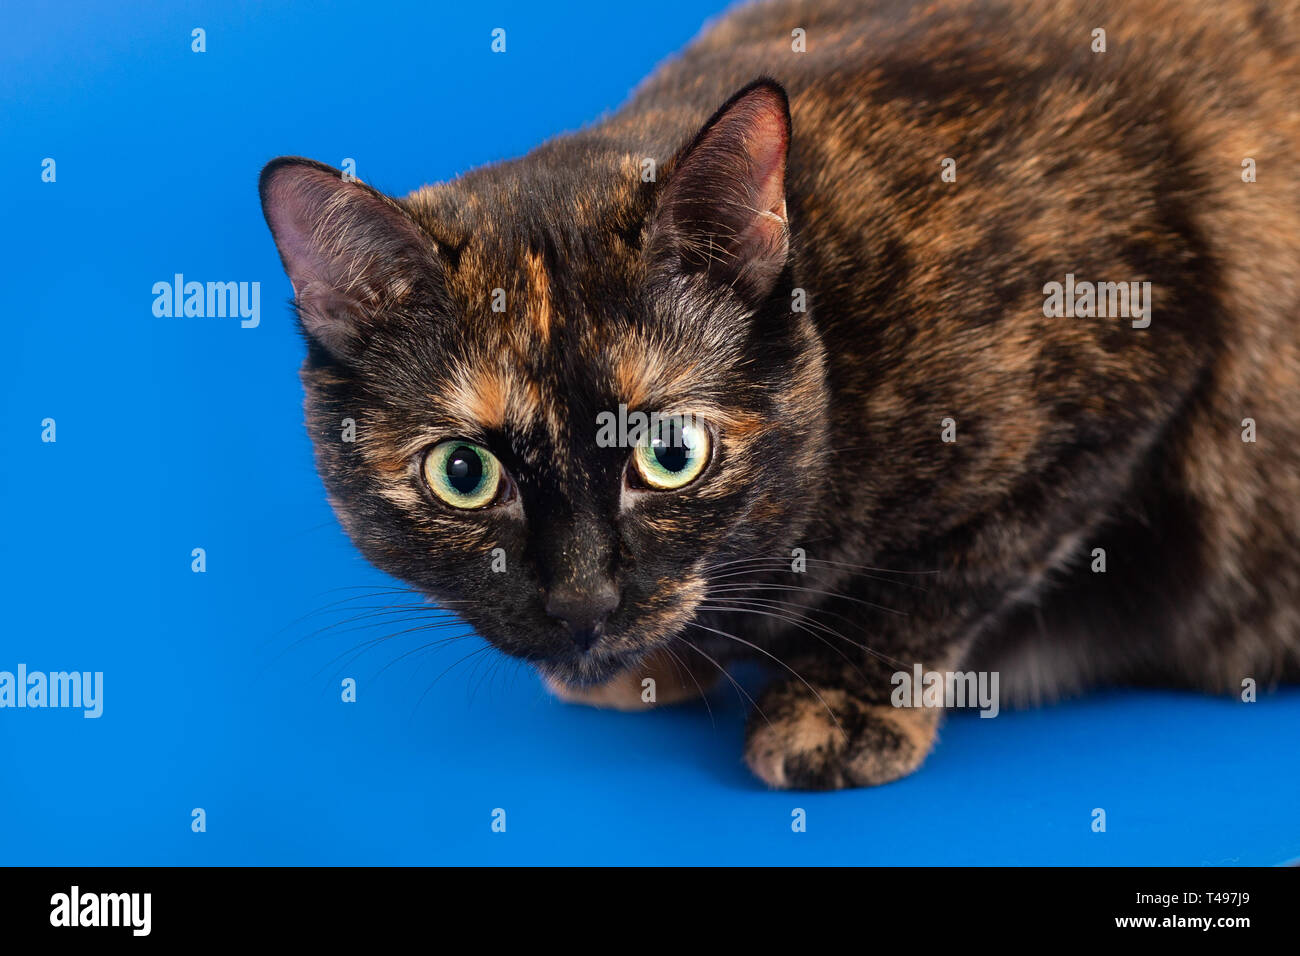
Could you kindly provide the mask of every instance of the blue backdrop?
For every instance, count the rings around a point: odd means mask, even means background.
[[[0,31],[3,365],[0,670],[104,672],[103,716],[93,720],[72,709],[0,709],[0,863],[108,864],[630,862],[1087,863],[1271,864],[1300,856],[1300,692],[1265,693],[1256,704],[1173,693],[1111,693],[1034,712],[951,719],[922,773],[882,789],[826,795],[765,792],[740,761],[744,706],[724,689],[704,706],[633,716],[569,707],[548,698],[531,672],[479,649],[475,636],[423,651],[421,632],[366,646],[394,628],[348,618],[380,603],[359,590],[393,584],[357,557],[327,509],[301,422],[300,348],[286,304],[290,291],[257,205],[258,169],[279,153],[356,163],[359,178],[396,193],[517,153],[618,105],[641,76],[695,33],[712,4],[360,3],[110,3],[11,8]],[[152,285],[180,273],[194,280],[261,282],[261,322],[154,316]],[[358,680],[358,702],[341,702],[341,678]],[[507,53],[490,52],[491,30],[507,29]],[[791,832],[793,809],[807,811],[807,832]],[[1107,811],[1106,833],[1092,831],[1093,809]],[[193,549],[206,549],[206,572],[192,571]],[[206,30],[206,53],[192,51],[194,28]],[[490,828],[495,809],[506,810],[506,832]],[[194,808],[205,810],[206,832],[191,829]],[[54,419],[56,442],[42,441],[43,420]]]

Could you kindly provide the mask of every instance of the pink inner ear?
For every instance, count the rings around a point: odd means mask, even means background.
[[[301,296],[315,286],[337,287],[342,282],[337,244],[332,237],[326,237],[317,225],[323,221],[332,202],[337,202],[341,191],[350,188],[342,179],[324,170],[306,166],[286,166],[276,172],[267,189],[266,215],[296,296]]]
[[[433,244],[401,208],[363,185],[343,180],[337,172],[306,161],[291,160],[269,168],[262,185],[264,210],[293,289],[306,330],[333,351],[342,351],[382,317],[384,310],[405,297],[417,283],[427,280],[438,268]]]
[[[762,83],[741,94],[718,113],[697,138],[667,183],[660,219],[662,245],[676,249],[685,268],[703,271],[752,298],[766,295],[785,264],[789,251],[785,189],[786,161],[790,137],[786,99],[779,87]]]
[[[785,190],[785,169],[788,146],[788,135],[783,106],[772,94],[762,91],[750,95],[756,102],[753,109],[746,109],[748,124],[741,127],[740,134],[749,164],[752,192],[752,208],[759,211],[739,236],[741,254],[748,256],[752,268],[764,273],[772,271],[773,260],[781,260],[776,265],[777,272],[788,252],[788,235]]]
[[[755,113],[752,124],[742,133],[746,151],[750,161],[752,181],[755,189],[756,208],[777,215],[783,222],[786,218],[785,183],[785,169],[789,140],[783,105],[768,93],[761,98],[767,101]],[[759,93],[750,94],[758,99]]]

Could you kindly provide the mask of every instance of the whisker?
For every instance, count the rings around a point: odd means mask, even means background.
[[[802,616],[817,614],[837,619],[855,628],[861,627],[861,621],[823,607],[787,601],[775,596],[752,596],[730,597],[713,595],[708,599],[717,602],[736,602],[743,601],[770,606],[779,609],[799,612]]]
[[[487,672],[474,683],[472,688],[469,692],[467,699],[467,705],[472,707],[473,701],[481,684],[486,676],[491,673],[500,659],[500,655],[490,655],[490,656],[476,660],[467,677],[467,682],[472,681],[477,673],[480,664],[485,660],[491,661],[488,668]]]
[[[377,672],[370,679],[375,680],[390,668],[412,654],[432,646],[450,643],[470,635],[472,631],[468,630],[462,633],[439,639],[438,641],[427,643],[421,647],[414,650],[405,652],[387,663]],[[426,629],[427,628],[414,628],[407,631],[392,635],[389,639],[408,633]]]
[[[696,685],[700,698],[704,703],[710,717],[711,723],[715,729],[717,725],[705,691],[691,668],[686,665],[667,643],[663,649],[670,655],[674,662],[674,668],[680,677],[682,670],[686,673]]]
[[[337,655],[318,670],[313,677],[317,677],[341,658],[350,654],[352,655],[335,673],[335,677],[361,657],[367,650],[386,641],[411,633],[415,633],[428,630],[438,630],[450,626],[458,622],[440,622],[396,631],[365,642]]]
[[[280,628],[268,637],[262,646],[269,642],[284,632],[313,617],[322,614],[339,605],[362,599],[383,597],[385,593],[400,590],[404,592],[408,589],[367,589],[367,593],[360,595],[356,595],[338,600],[304,614]],[[341,589],[333,589],[325,594],[333,593]]]
[[[840,724],[837,717],[821,695],[807,680],[784,661],[757,645],[731,634],[694,622],[688,622],[690,626],[694,626],[733,640],[758,651],[778,663],[804,684],[822,704],[845,740],[849,737]]]
[[[770,728],[775,729],[765,713],[757,702],[721,664],[682,635],[678,635],[676,639],[679,640],[691,649],[702,656],[717,668],[720,673],[729,680],[739,695],[743,695],[763,718]]]
[[[409,588],[382,586],[347,586],[330,590],[327,594],[345,590],[357,590],[363,592],[330,603],[301,616],[270,635],[259,646],[263,650],[285,632],[303,622],[341,607],[350,616],[313,630],[293,641],[264,663],[264,671],[306,642],[352,622],[408,613],[413,619],[427,619],[431,616],[457,614],[456,610],[431,601]],[[419,596],[421,601],[376,605],[356,605],[357,601],[380,598],[396,594],[409,594]],[[459,605],[473,602],[456,600],[442,603]],[[341,632],[356,629],[348,627]]]
[[[906,613],[854,597],[827,590],[810,588],[802,586],[755,583],[725,585],[719,588],[707,588],[704,596],[711,596],[715,593],[728,593],[753,589],[794,591],[828,596],[858,604],[887,613],[902,617],[908,616]]]
[[[760,615],[787,623],[799,628],[819,640],[838,655],[866,681],[866,676],[850,658],[839,648],[807,626],[791,618],[770,611],[742,606],[720,607],[705,605],[700,605],[699,610],[723,613],[746,613]],[[865,650],[865,646],[853,644]]]
[[[906,669],[906,665],[873,648],[866,644],[857,642],[847,636],[823,623],[796,612],[807,610],[811,613],[824,613],[852,624],[858,623],[846,617],[824,609],[808,608],[771,599],[714,597],[710,599],[721,604],[739,606],[723,608],[707,608],[720,612],[740,610],[740,606],[749,605],[758,608],[764,607],[787,614],[793,614],[794,618],[773,614],[778,619],[795,623],[795,618],[821,630],[826,633],[839,638],[852,646],[865,652],[900,669]]]
[[[747,575],[757,572],[769,571],[770,572],[785,571],[792,574],[801,573],[790,570],[790,561],[782,560],[774,564],[751,566],[721,574],[709,574],[709,580],[719,580]],[[911,583],[894,581],[890,579],[867,573],[859,572],[856,576],[884,584],[894,585],[924,592],[929,589]],[[805,559],[811,564],[816,565],[822,563],[811,559]]]
[[[942,569],[926,570],[912,570],[894,569],[809,557],[804,559],[810,563],[819,563],[839,566],[855,570],[866,571],[888,574],[911,575],[930,575],[942,573]],[[711,565],[704,566],[703,571],[710,572],[730,567],[760,562],[774,561],[789,566],[793,559],[787,555],[772,555],[770,556],[756,556],[731,560]]]
[[[422,621],[435,625],[463,623],[457,618],[432,615],[415,614],[398,609],[392,609],[380,612],[373,612],[336,623],[309,633],[291,644],[266,666],[280,659],[306,641],[319,637],[331,631],[341,635],[370,629],[376,622],[375,618],[379,618],[381,623],[391,623],[382,619],[398,615],[403,615],[399,623]],[[359,619],[365,621],[351,626],[343,626]]]
[[[491,644],[484,644],[483,646],[468,654],[454,662],[442,672],[439,675],[426,689],[418,700],[412,712],[412,721],[415,714],[428,694],[444,676],[461,663],[479,654],[492,649]]]

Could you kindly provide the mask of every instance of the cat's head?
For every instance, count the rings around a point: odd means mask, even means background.
[[[761,80],[736,94],[650,178],[643,158],[609,137],[588,132],[553,142],[528,155],[395,200],[312,161],[285,157],[268,164],[260,181],[263,207],[291,282],[309,352],[303,369],[307,415],[322,477],[345,529],[371,562],[454,609],[503,652],[535,662],[548,675],[572,683],[600,681],[685,632],[706,599],[710,569],[729,559],[788,552],[822,489],[826,411],[822,346],[797,292],[784,189],[791,124],[786,96],[777,84]]]

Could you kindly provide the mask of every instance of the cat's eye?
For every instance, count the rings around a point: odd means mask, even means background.
[[[423,476],[428,486],[438,498],[455,508],[468,510],[485,507],[498,499],[504,478],[500,463],[493,454],[480,446],[467,441],[453,440],[439,443],[426,453],[423,464]]]
[[[637,477],[649,487],[658,490],[674,490],[685,486],[698,477],[709,461],[711,442],[707,427],[687,415],[661,418],[653,425],[646,439],[635,448],[632,458]]]

